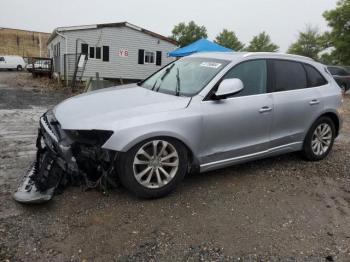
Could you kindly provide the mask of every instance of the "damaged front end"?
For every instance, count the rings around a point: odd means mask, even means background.
[[[81,185],[90,188],[100,186],[105,187],[107,182],[113,184],[116,178],[114,164],[118,153],[114,151],[103,149],[102,146],[110,137],[113,133],[112,131],[96,130],[63,130],[52,112],[49,111],[40,118],[40,126],[38,130],[38,135],[36,143],[37,150],[36,159],[23,178],[22,182],[13,196],[16,201],[23,203],[39,203],[49,201],[57,193],[61,192],[67,185]]]

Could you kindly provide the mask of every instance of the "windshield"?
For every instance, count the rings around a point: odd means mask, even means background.
[[[198,93],[229,63],[229,61],[225,60],[206,58],[193,58],[189,57],[178,60],[162,69],[141,83],[140,86],[154,91],[182,96],[192,96]]]

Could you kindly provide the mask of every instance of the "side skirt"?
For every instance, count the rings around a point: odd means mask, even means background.
[[[213,170],[226,167],[231,165],[243,163],[249,161],[263,158],[292,152],[301,150],[303,143],[304,142],[296,142],[288,144],[272,148],[262,151],[251,154],[236,157],[207,163],[200,165],[200,172],[204,172]]]

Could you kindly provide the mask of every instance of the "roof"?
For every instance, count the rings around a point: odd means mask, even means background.
[[[203,52],[231,52],[234,50],[229,49],[206,39],[201,39],[191,44],[181,48],[175,50],[169,53],[169,56],[174,57],[182,57],[190,55],[194,53]]]
[[[108,27],[127,27],[144,33],[154,37],[168,42],[175,45],[179,45],[176,41],[172,39],[156,33],[140,27],[127,22],[119,22],[115,23],[107,23],[101,24],[83,25],[77,26],[59,27],[55,29],[48,40],[48,44],[49,43],[57,36],[57,32],[74,31],[78,30],[95,29],[103,28]]]
[[[197,53],[190,56],[193,57],[197,57],[212,58],[235,61],[246,58],[267,58],[284,59],[288,59],[300,61],[315,62],[314,60],[308,57],[307,57],[296,55],[282,53],[268,52],[204,52],[202,53]]]

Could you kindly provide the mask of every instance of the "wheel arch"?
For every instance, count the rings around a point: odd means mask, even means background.
[[[117,150],[115,149],[117,148],[111,148],[109,144],[107,143],[102,147],[104,148],[114,150],[121,152],[121,153],[129,151],[132,148],[138,144],[144,141],[152,139],[157,139],[166,138],[173,139],[177,141],[183,145],[188,153],[190,169],[199,167],[199,162],[197,157],[196,156],[196,149],[195,149],[193,144],[184,137],[177,133],[169,132],[155,132],[153,133],[148,133],[144,135],[142,135],[132,139]]]
[[[322,117],[326,117],[330,118],[333,122],[335,126],[336,130],[335,138],[336,137],[340,134],[339,133],[341,125],[340,117],[339,116],[336,112],[332,111],[325,111],[312,121],[305,134],[304,141],[310,129],[316,121]]]
[[[340,128],[340,121],[339,117],[336,113],[332,112],[327,112],[323,114],[318,118],[318,119],[322,117],[329,117],[333,122],[335,126],[336,130],[336,132],[335,136],[336,138],[339,134]]]

